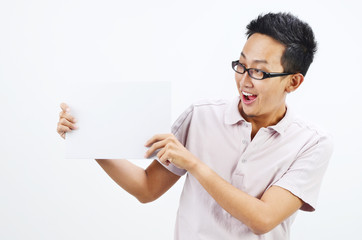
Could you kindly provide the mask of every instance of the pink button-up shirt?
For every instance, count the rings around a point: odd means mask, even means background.
[[[289,107],[285,116],[277,125],[260,129],[251,142],[251,124],[243,119],[238,110],[239,97],[231,102],[222,100],[216,101],[203,101],[192,105],[178,118],[172,127],[172,132],[186,148],[223,178],[234,186],[252,196],[259,198],[271,185],[276,185],[286,189],[304,201],[301,210],[314,211],[315,206],[322,179],[332,152],[332,145],[331,138],[317,128],[305,122],[293,115]],[[175,231],[175,240],[210,240],[215,239],[232,240],[237,239],[250,240],[254,239],[277,240],[289,239],[290,227],[297,213],[295,213],[269,232],[263,235],[256,235],[244,224],[232,216],[218,205],[216,201],[211,197],[191,174],[187,174],[178,210]],[[167,168],[172,172],[181,176],[187,172],[170,164]]]

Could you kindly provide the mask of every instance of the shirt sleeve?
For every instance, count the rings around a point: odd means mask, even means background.
[[[321,136],[318,140],[311,144],[299,154],[297,158],[284,175],[276,182],[273,185],[279,186],[290,191],[294,195],[300,198],[304,203],[300,209],[306,211],[314,211],[315,209],[317,200],[323,177],[327,167],[333,148],[332,140],[330,136]]]
[[[189,128],[191,121],[193,113],[194,108],[193,105],[192,105],[182,113],[172,126],[171,129],[172,134],[174,134],[178,141],[186,147]],[[185,169],[181,169],[172,164],[172,163],[167,166],[161,162],[159,161],[163,166],[173,173],[179,176],[180,176],[184,175],[187,171]]]

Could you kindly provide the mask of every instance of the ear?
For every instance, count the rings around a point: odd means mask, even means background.
[[[285,91],[288,93],[295,91],[302,83],[304,81],[304,77],[301,73],[297,73],[297,74],[292,75],[292,77],[289,82],[290,83],[286,85],[286,87]]]

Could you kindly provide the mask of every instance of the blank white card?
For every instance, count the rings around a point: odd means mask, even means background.
[[[66,134],[66,158],[77,159],[81,158],[94,159],[117,159],[121,158],[130,159],[138,159],[143,158],[147,149],[144,145],[146,141],[156,134],[161,133],[169,133],[171,122],[171,82],[113,82],[111,83],[86,83],[81,86],[72,86],[72,89],[67,93],[68,97],[65,101],[71,109],[70,113],[77,119],[77,123],[78,129]]]

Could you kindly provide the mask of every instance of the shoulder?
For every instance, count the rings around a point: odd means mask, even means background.
[[[192,104],[194,106],[200,106],[198,107],[205,106],[218,106],[227,104],[231,101],[230,100],[224,99],[201,99],[197,101]]]
[[[327,130],[323,127],[299,116],[295,116],[293,120],[290,125],[290,131],[295,132],[297,135],[302,136],[306,140],[307,140],[305,144],[304,149],[306,149],[313,146],[318,146],[326,151],[331,152],[333,148],[333,135]]]
[[[192,111],[193,115],[193,120],[197,122],[208,123],[223,121],[225,113],[231,104],[231,100],[221,99],[203,99],[193,103],[188,111]]]
[[[230,100],[222,99],[202,99],[195,102],[190,106],[189,110],[194,112],[194,114],[198,114],[205,115],[215,113],[213,114],[219,115],[223,115],[224,112],[230,104],[231,102]]]
[[[203,99],[196,101],[189,106],[180,116],[181,118],[185,118],[196,113],[197,114],[204,113],[212,111],[224,111],[225,108],[229,105],[231,101],[230,100],[222,99]]]
[[[332,138],[332,137],[331,133],[322,126],[319,125],[297,115],[295,115],[291,123],[291,127],[295,128],[299,128],[299,129],[309,133],[310,134],[315,135],[320,137],[324,137]]]
[[[228,105],[230,102],[229,100],[223,99],[202,99],[193,103],[192,106],[196,108],[211,107],[216,107]]]
[[[185,125],[189,125],[193,121],[198,121],[209,120],[214,117],[222,116],[225,110],[230,103],[230,100],[220,99],[201,99],[191,104],[178,118],[174,123],[172,127],[173,132],[177,132],[181,126]]]

